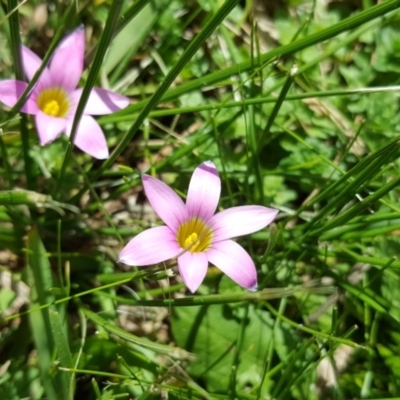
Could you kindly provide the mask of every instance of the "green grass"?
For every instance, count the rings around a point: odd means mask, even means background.
[[[6,1],[0,7],[0,79],[22,78],[19,44],[30,46],[47,63],[65,33],[84,23],[87,32],[86,67],[79,86],[83,87],[76,123],[93,86],[107,87],[131,98],[133,103],[123,110],[97,119],[106,135],[111,155],[105,162],[95,160],[75,148],[65,136],[41,148],[32,118],[18,112],[24,98],[11,110],[0,106],[0,399],[299,399],[400,398],[400,260],[399,150],[400,130],[400,71],[400,0],[350,2],[296,1],[288,2],[148,0],[126,1],[49,2],[43,26],[38,25],[41,1]],[[195,296],[186,290],[173,264],[134,269],[117,263],[119,251],[137,233],[160,222],[145,199],[139,174],[156,175],[184,197],[192,171],[206,159],[215,162],[223,182],[220,209],[241,205],[260,204],[281,210],[271,227],[238,240],[251,254],[258,269],[259,291],[247,293],[212,266]]]

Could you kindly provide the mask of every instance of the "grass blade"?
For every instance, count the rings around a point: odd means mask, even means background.
[[[227,0],[219,10],[210,20],[193,40],[167,75],[162,83],[150,99],[146,103],[139,114],[134,123],[110,156],[110,158],[105,161],[100,169],[95,175],[93,179],[96,180],[101,174],[105,170],[114,163],[114,162],[134,136],[150,112],[160,101],[165,93],[184,67],[212,33],[232,10],[238,2],[238,0]]]
[[[163,95],[161,101],[168,101],[173,100],[188,92],[200,89],[203,87],[213,85],[226,80],[239,72],[248,72],[256,68],[262,68],[276,58],[288,56],[319,43],[356,28],[363,24],[380,17],[400,7],[400,0],[390,0],[369,8],[353,16],[347,18],[335,24],[330,27],[289,44],[278,47],[264,54],[260,55],[257,59],[246,61],[220,71],[214,72],[183,84],[176,88],[170,90]],[[148,100],[143,100],[131,106],[124,110],[125,113],[131,113],[142,109]]]
[[[27,249],[28,253],[29,279],[31,283],[31,311],[29,314],[29,318],[37,354],[43,384],[48,398],[55,399],[68,399],[68,381],[62,378],[62,374],[52,374],[52,368],[53,358],[56,342],[54,337],[48,309],[44,309],[39,311],[32,311],[35,307],[50,304],[54,302],[55,298],[50,292],[50,288],[54,286],[52,276],[50,264],[43,244],[36,228],[34,228],[28,233]]]
[[[123,2],[122,0],[114,0],[110,9],[105,27],[99,42],[88,76],[87,80],[85,84],[75,113],[70,135],[69,140],[70,145],[68,146],[57,182],[55,193],[57,193],[63,180],[67,166],[71,157],[74,140],[76,135],[78,126],[90,94],[95,82],[103,62],[105,54],[112,39],[117,21]]]

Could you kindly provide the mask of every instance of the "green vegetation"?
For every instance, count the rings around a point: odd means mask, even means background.
[[[76,148],[65,134],[46,146],[40,146],[33,117],[19,112],[24,98],[13,108],[0,107],[0,398],[5,400],[32,399],[301,399],[400,398],[400,245],[399,164],[400,116],[400,0],[372,1],[287,0],[282,2],[247,0],[192,0],[26,1],[6,0],[0,6],[0,79],[24,79],[19,45],[24,44],[43,58],[43,69],[65,34],[83,24],[86,35],[85,70],[79,85],[82,89],[75,126],[93,86],[112,90],[133,100],[127,108],[96,118],[105,133],[111,157],[98,161]],[[253,257],[258,271],[258,292],[247,292],[212,266],[202,286],[193,296],[183,284],[174,262],[150,267],[129,267],[118,262],[119,251],[139,232],[162,223],[145,198],[140,177],[143,172],[159,178],[185,198],[190,175],[200,163],[212,159],[219,171],[222,183],[220,210],[235,206],[257,204],[281,210],[269,228],[237,240]],[[39,72],[28,88],[25,99],[39,76]]]

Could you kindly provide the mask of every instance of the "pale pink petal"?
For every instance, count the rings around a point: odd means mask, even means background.
[[[21,53],[24,70],[28,80],[31,80],[41,65],[42,61],[35,53],[25,46],[21,46]],[[52,81],[50,73],[47,67],[45,67],[40,76],[35,87],[35,89],[41,90],[48,87],[52,86]]]
[[[35,119],[40,143],[42,146],[47,144],[51,142],[56,138],[64,131],[66,130],[67,120],[50,116],[44,113],[40,110],[38,110]]]
[[[79,102],[81,96],[82,90],[81,88],[78,88],[68,94],[70,108],[68,113],[68,117],[73,119],[76,112],[77,106]]]
[[[77,130],[74,140],[74,144],[83,151],[97,159],[105,159],[109,157],[109,153],[106,140],[104,134],[99,125],[91,116],[84,115],[81,119],[79,124]],[[72,126],[72,120],[68,122],[67,134],[69,137],[71,132]]]
[[[264,228],[274,220],[278,212],[278,210],[260,206],[241,206],[227,209],[214,215],[208,223],[211,228],[214,232],[214,242],[249,234]]]
[[[137,235],[124,247],[119,256],[119,262],[129,265],[138,266],[145,266],[157,264],[175,257],[181,252],[181,250],[172,231],[167,226],[161,226],[146,230]]]
[[[216,167],[210,160],[199,165],[193,173],[189,186],[186,203],[188,211],[191,216],[198,216],[206,222],[215,212],[220,198],[221,184],[219,176]]]
[[[203,281],[207,272],[208,266],[208,259],[206,253],[194,253],[187,251],[178,257],[178,266],[180,274],[185,284],[193,294],[195,292]]]
[[[94,115],[102,115],[112,113],[117,111],[128,106],[130,102],[129,98],[107,90],[100,88],[93,88],[88,99],[84,112],[85,114]],[[81,89],[76,89],[73,93],[73,98],[77,99],[76,104],[79,100],[83,89],[79,88]]]
[[[21,46],[21,53],[24,70],[28,80],[31,80],[41,65],[42,64],[42,60],[31,50],[25,46]]]
[[[85,40],[85,32],[83,27],[80,27],[65,37],[61,42],[55,51],[49,65],[49,68],[52,79],[53,85],[61,87],[69,91],[74,90],[78,84],[83,70],[84,62]]]
[[[150,203],[158,215],[163,221],[172,231],[177,232],[179,225],[188,219],[188,215],[186,207],[182,200],[171,188],[161,181],[148,175],[143,175],[142,179],[145,192]]]
[[[255,266],[249,254],[239,245],[233,241],[229,240],[217,243],[216,243],[207,251],[208,261],[217,267],[239,285],[249,290],[253,291],[257,289],[257,274]]]
[[[0,101],[9,107],[13,107],[21,96],[28,85],[26,82],[15,80],[4,80],[0,82]],[[26,113],[35,115],[38,111],[38,107],[36,103],[28,97],[20,111]]]

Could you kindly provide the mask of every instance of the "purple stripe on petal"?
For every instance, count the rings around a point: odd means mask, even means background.
[[[83,27],[80,27],[72,32],[63,39],[55,51],[49,65],[49,69],[52,79],[53,85],[61,87],[68,91],[74,90],[78,84],[83,71],[84,61],[85,39],[85,32]]]
[[[207,272],[208,266],[208,259],[206,253],[196,253],[186,252],[178,257],[178,265],[180,274],[185,284],[193,294],[196,291],[203,281]]]
[[[219,176],[216,167],[211,161],[207,161],[198,166],[193,173],[189,186],[186,203],[188,211],[191,216],[198,216],[206,222],[215,212],[220,198],[221,184]]]
[[[43,146],[51,142],[59,136],[62,132],[66,130],[67,120],[60,118],[52,117],[46,114],[39,110],[35,118],[40,144]]]
[[[102,130],[98,123],[92,117],[87,115],[83,115],[79,123],[74,141],[74,144],[83,151],[95,158],[100,159],[104,159],[108,158],[109,154],[106,139]],[[67,134],[69,137],[72,127],[72,120],[70,120],[68,124]]]
[[[249,290],[253,291],[257,289],[257,274],[255,266],[249,254],[239,245],[233,241],[229,240],[224,242],[215,243],[211,249],[207,251],[208,260],[239,285]]]
[[[252,233],[264,228],[274,220],[279,210],[277,210],[261,206],[241,206],[227,209],[214,215],[209,222],[209,225],[214,233],[214,241],[220,241]]]
[[[176,233],[180,224],[188,219],[188,215],[186,207],[182,200],[171,188],[161,181],[148,175],[143,175],[142,179],[145,192],[150,203],[158,215],[164,222],[168,226]]]
[[[13,107],[21,96],[28,85],[26,82],[15,80],[4,80],[0,82],[0,101],[9,107]],[[29,96],[24,105],[21,109],[22,112],[35,115],[38,111],[38,106]]]
[[[157,264],[175,257],[179,254],[181,250],[176,241],[175,236],[169,228],[165,226],[160,226],[143,231],[135,237],[124,247],[119,256],[119,262],[129,265],[138,266],[145,266]]]
[[[117,111],[128,106],[131,101],[126,97],[108,90],[100,88],[93,88],[91,92],[84,111],[85,114],[94,115],[102,115],[112,113]],[[79,89],[75,92],[82,91],[82,89]]]

